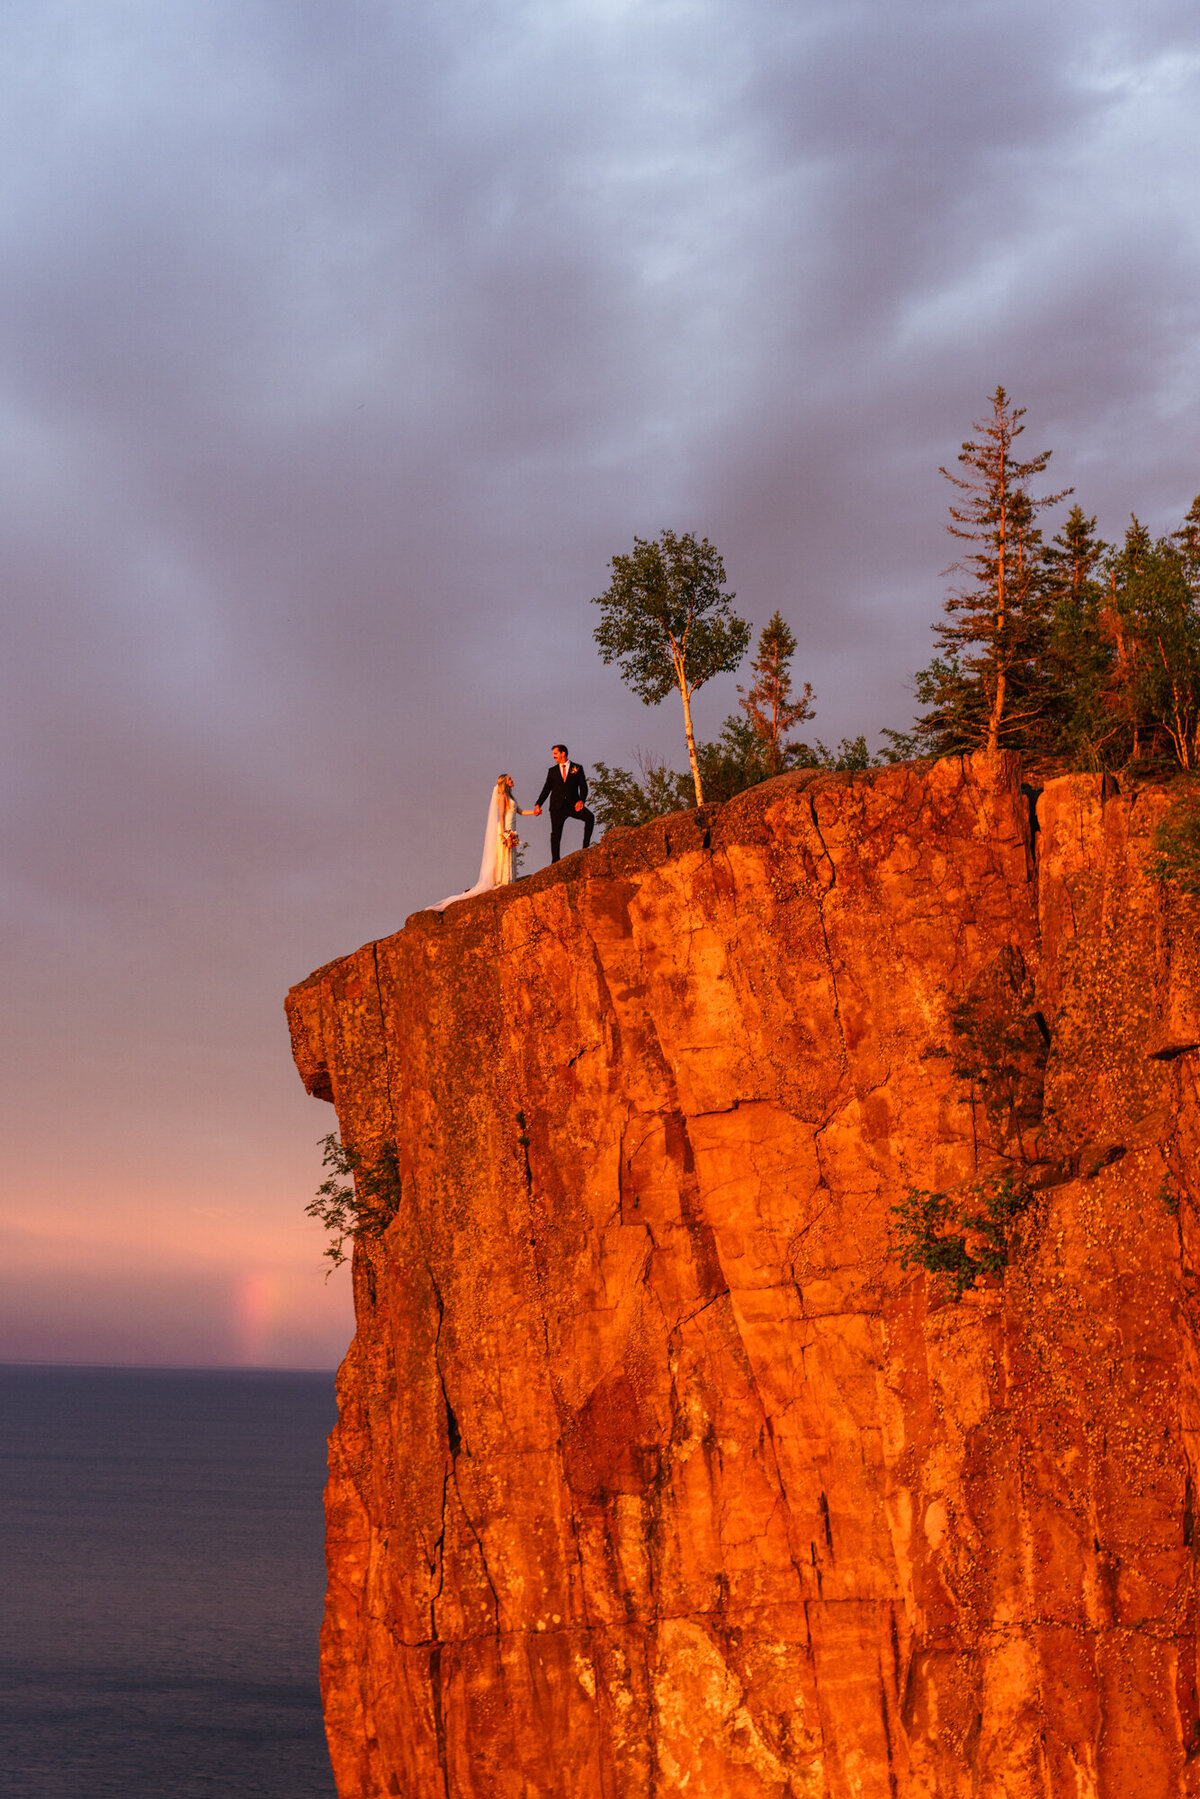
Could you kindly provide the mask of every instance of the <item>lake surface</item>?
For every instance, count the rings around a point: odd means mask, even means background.
[[[334,1799],[317,1688],[317,1642],[324,1588],[322,1496],[326,1437],[335,1415],[333,1375],[7,1367],[0,1367],[0,1510],[4,1571],[0,1586],[0,1793],[7,1799]]]

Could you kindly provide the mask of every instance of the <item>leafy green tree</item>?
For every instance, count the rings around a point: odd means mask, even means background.
[[[805,745],[788,742],[786,734],[796,722],[812,716],[812,688],[807,682],[799,700],[793,696],[790,662],[796,646],[794,636],[777,611],[761,633],[753,666],[757,678],[748,693],[739,686],[740,710],[727,717],[716,740],[694,744],[705,801],[723,803],[745,789],[790,767],[817,765],[814,753]],[[640,777],[631,771],[598,763],[591,785],[598,819],[607,826],[636,824],[689,805],[689,777],[639,756]]]
[[[606,592],[592,601],[602,608],[602,621],[593,634],[606,665],[616,661],[626,684],[648,705],[657,705],[675,688],[680,692],[696,805],[705,803],[691,715],[691,694],[713,677],[737,669],[749,644],[750,626],[732,612],[733,594],[724,594],[725,568],[718,552],[708,540],[664,530],[656,541],[635,538],[633,552],[611,558],[612,579]]]
[[[639,756],[636,772],[596,761],[590,781],[590,797],[598,822],[605,828],[640,825],[665,814],[689,808],[694,802],[694,786],[689,774],[681,774],[664,764]],[[706,803],[721,804],[768,775],[759,740],[747,722],[734,715],[727,720],[718,738],[711,742],[697,741],[696,751]]]
[[[962,496],[950,506],[949,534],[972,547],[954,568],[964,579],[945,601],[946,621],[933,627],[940,653],[918,677],[918,698],[928,709],[918,728],[924,743],[940,754],[981,746],[993,753],[1003,744],[1024,741],[1041,705],[1037,676],[1045,634],[1046,598],[1038,514],[1066,497],[1070,490],[1034,498],[1028,485],[1044,472],[1052,453],[1044,451],[1025,462],[1018,459],[1015,448],[1025,410],[1011,405],[1005,388],[996,387],[991,416],[975,424],[980,438],[964,442],[957,461],[967,472],[961,475],[941,470]]]
[[[796,638],[777,609],[761,632],[751,667],[756,677],[748,691],[739,685],[740,704],[757,741],[767,774],[778,774],[788,767],[792,748],[786,738],[794,726],[814,716],[813,689],[807,681],[799,698],[792,698],[791,660],[797,648]]]
[[[915,696],[920,712],[911,734],[896,734],[897,742],[911,743],[914,753],[941,757],[970,751],[978,747],[986,732],[988,695],[970,667],[952,653],[944,656],[934,656],[925,667],[917,671],[914,684]]]
[[[330,1271],[347,1260],[345,1242],[381,1239],[397,1214],[401,1198],[401,1182],[396,1142],[385,1141],[374,1160],[368,1160],[350,1144],[343,1144],[334,1132],[321,1139],[324,1166],[334,1171],[319,1187],[315,1198],[305,1207],[306,1214],[319,1220],[330,1234],[331,1241],[323,1253],[331,1264]]]

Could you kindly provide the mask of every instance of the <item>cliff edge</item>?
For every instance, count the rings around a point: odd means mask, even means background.
[[[867,772],[782,776],[720,809],[667,818],[406,929],[320,970],[288,996],[296,1059],[309,1091],[335,1103],[343,1139],[367,1155],[397,1145],[401,1209],[383,1239],[355,1250],[357,1333],[341,1372],[328,1493],[329,1594],[321,1657],[328,1729],[341,1799],[667,1799],[1164,1798],[1200,1794],[1196,1632],[1198,907],[1147,880],[1143,862],[1165,795],[1077,775],[1030,794],[1014,759],[969,759]],[[914,1190],[972,1197],[990,1170],[1022,1196],[1008,1265],[953,1300],[945,1277],[899,1263],[892,1209]]]

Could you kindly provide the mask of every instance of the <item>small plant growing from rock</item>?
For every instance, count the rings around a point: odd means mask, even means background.
[[[1029,1206],[1033,1195],[1029,1187],[1006,1174],[982,1179],[967,1188],[949,1192],[928,1192],[910,1186],[903,1201],[892,1209],[894,1235],[899,1243],[901,1268],[916,1266],[945,1279],[955,1301],[981,1276],[1000,1276],[1009,1262],[1016,1222]]]
[[[343,1144],[335,1132],[321,1140],[324,1166],[334,1171],[318,1189],[315,1198],[305,1207],[306,1214],[319,1220],[330,1233],[331,1241],[323,1253],[331,1263],[330,1271],[347,1260],[346,1242],[379,1239],[398,1213],[401,1189],[396,1143],[385,1140],[374,1162],[369,1162],[349,1144]]]
[[[1170,883],[1182,892],[1193,895],[1200,894],[1200,781],[1190,780],[1181,784],[1167,812],[1154,829],[1151,854],[1147,863],[1147,871],[1153,879]]]
[[[1026,1160],[1023,1133],[1041,1123],[1049,1032],[1035,1006],[1034,988],[1019,949],[1008,945],[974,981],[964,998],[952,1007],[949,1019],[953,1044],[953,1072],[957,1078],[968,1081],[987,1118],[997,1150],[1015,1146],[1021,1160]]]

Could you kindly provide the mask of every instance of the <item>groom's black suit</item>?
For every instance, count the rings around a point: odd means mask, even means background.
[[[588,785],[585,773],[580,765],[572,762],[567,764],[565,779],[558,763],[552,764],[548,771],[544,785],[535,805],[542,806],[549,797],[551,822],[551,851],[552,863],[560,860],[562,827],[569,817],[577,817],[584,825],[584,848],[589,847],[595,821],[593,813],[585,807],[576,812],[576,803],[587,800]]]

